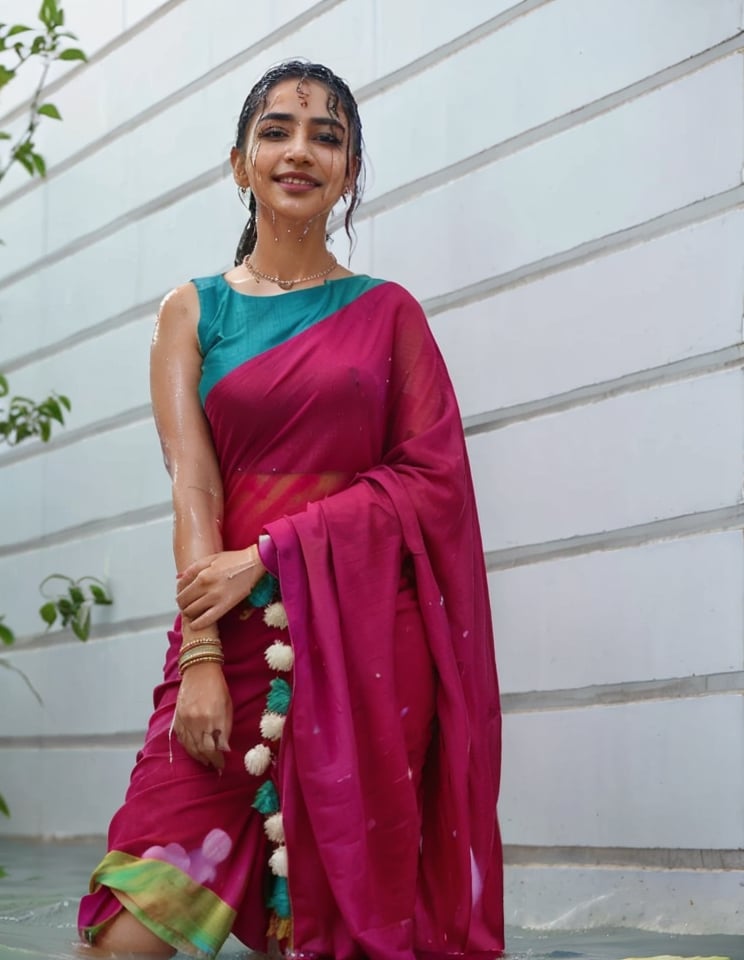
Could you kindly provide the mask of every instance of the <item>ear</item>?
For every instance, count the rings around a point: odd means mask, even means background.
[[[344,194],[351,194],[359,172],[360,166],[360,159],[357,157],[350,157],[348,161],[348,169],[344,184]]]
[[[238,186],[247,189],[250,187],[249,178],[246,166],[246,157],[243,151],[234,146],[230,153],[230,161],[233,172],[233,176],[234,180]]]

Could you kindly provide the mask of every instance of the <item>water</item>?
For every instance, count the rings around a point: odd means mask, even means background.
[[[0,861],[9,875],[0,880],[0,960],[80,960],[75,925],[77,898],[87,887],[89,872],[103,853],[101,842],[29,843],[0,838]],[[610,960],[667,955],[687,957],[726,957],[732,960],[744,960],[744,938],[728,936],[675,936],[628,930],[603,931],[545,932],[511,929],[507,933],[508,960]],[[259,955],[252,954],[231,938],[220,953],[220,960],[258,960]]]

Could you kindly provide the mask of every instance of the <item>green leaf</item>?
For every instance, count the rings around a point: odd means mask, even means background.
[[[37,112],[38,114],[55,119],[61,120],[62,118],[56,106],[51,103],[45,103],[38,107]]]
[[[71,622],[71,627],[73,632],[80,640],[84,642],[88,640],[90,632],[90,605],[83,605]]]
[[[72,601],[75,605],[79,605],[83,603],[85,599],[84,592],[77,586],[71,586],[69,589],[69,595]]]
[[[0,397],[7,395],[9,391],[9,387],[7,379],[4,375],[0,374]]]
[[[27,171],[33,177],[35,173],[35,169],[32,162],[24,155],[20,154],[16,152],[15,158]]]
[[[43,177],[46,176],[46,164],[43,157],[37,153],[32,153],[31,158],[35,168],[39,175]]]
[[[13,137],[12,136],[9,132],[5,131],[0,131],[0,140],[5,141],[9,140]]]
[[[69,48],[64,50],[59,54],[58,59],[64,61],[87,61],[87,57],[81,49],[77,48]]]
[[[7,872],[4,868],[0,866],[0,879],[4,878],[8,876]]]
[[[76,611],[76,605],[65,597],[60,597],[56,603],[57,608],[65,624]]]
[[[49,601],[40,607],[39,612],[42,619],[47,625],[49,627],[53,625],[57,618],[57,609],[55,604],[53,601]]]
[[[61,25],[60,15],[60,11],[56,0],[43,0],[38,15],[38,17],[47,28],[51,31],[55,27]]]
[[[0,812],[7,817],[10,817],[10,811],[6,801],[2,794],[0,794]]]
[[[59,402],[65,407],[68,412],[71,410],[71,403],[68,397],[64,395],[56,395]]]
[[[15,71],[7,68],[3,65],[0,65],[0,87],[4,86],[12,80],[15,76]]]
[[[54,396],[50,396],[43,404],[45,413],[51,418],[57,421],[61,424],[64,422],[61,408],[59,403]]]
[[[48,442],[51,436],[51,427],[48,421],[41,421],[39,424],[39,429],[40,439],[44,442]]]
[[[15,641],[15,636],[12,630],[2,622],[0,622],[0,640],[3,644],[8,646],[13,644]]]
[[[11,37],[19,34],[24,32],[28,32],[31,28],[27,26],[18,24],[10,28],[6,36]]]
[[[88,587],[94,599],[94,602],[99,605],[112,605],[113,601],[103,588],[95,584],[92,584]]]

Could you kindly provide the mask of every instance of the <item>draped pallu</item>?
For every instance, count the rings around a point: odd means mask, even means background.
[[[496,813],[500,763],[500,713],[487,587],[476,510],[460,417],[447,372],[419,304],[398,285],[356,277],[269,298],[240,296],[220,277],[198,282],[202,312],[199,331],[205,357],[202,392],[225,487],[224,549],[244,548],[266,532],[271,538],[294,657],[291,700],[274,771],[283,814],[295,949],[343,960],[401,960],[498,956],[503,947],[501,848]],[[221,621],[226,673],[237,709],[234,745],[256,743],[260,705],[241,718],[240,701],[259,702],[243,685],[268,683],[260,658],[273,632],[236,609]],[[267,856],[265,847],[236,844],[222,870],[252,875],[239,891],[215,878],[209,889],[234,912],[234,931],[255,949],[261,903],[256,903],[258,867],[238,862]],[[199,824],[235,833],[236,813]],[[176,630],[165,668],[171,671],[180,638]],[[249,801],[238,797],[244,819],[256,818]],[[141,857],[131,836],[126,838],[127,856]],[[243,771],[249,798],[257,782]],[[107,895],[106,879],[99,876],[98,897]],[[189,950],[188,933],[175,944]]]

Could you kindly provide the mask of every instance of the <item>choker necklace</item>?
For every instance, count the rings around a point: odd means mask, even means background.
[[[275,284],[285,291],[291,290],[295,284],[302,283],[321,278],[327,276],[337,265],[337,261],[334,255],[330,254],[331,258],[331,262],[329,266],[321,272],[291,280],[284,280],[278,277],[265,274],[260,271],[252,264],[250,255],[243,258],[243,264],[248,270],[254,278],[257,284],[261,279]]]

